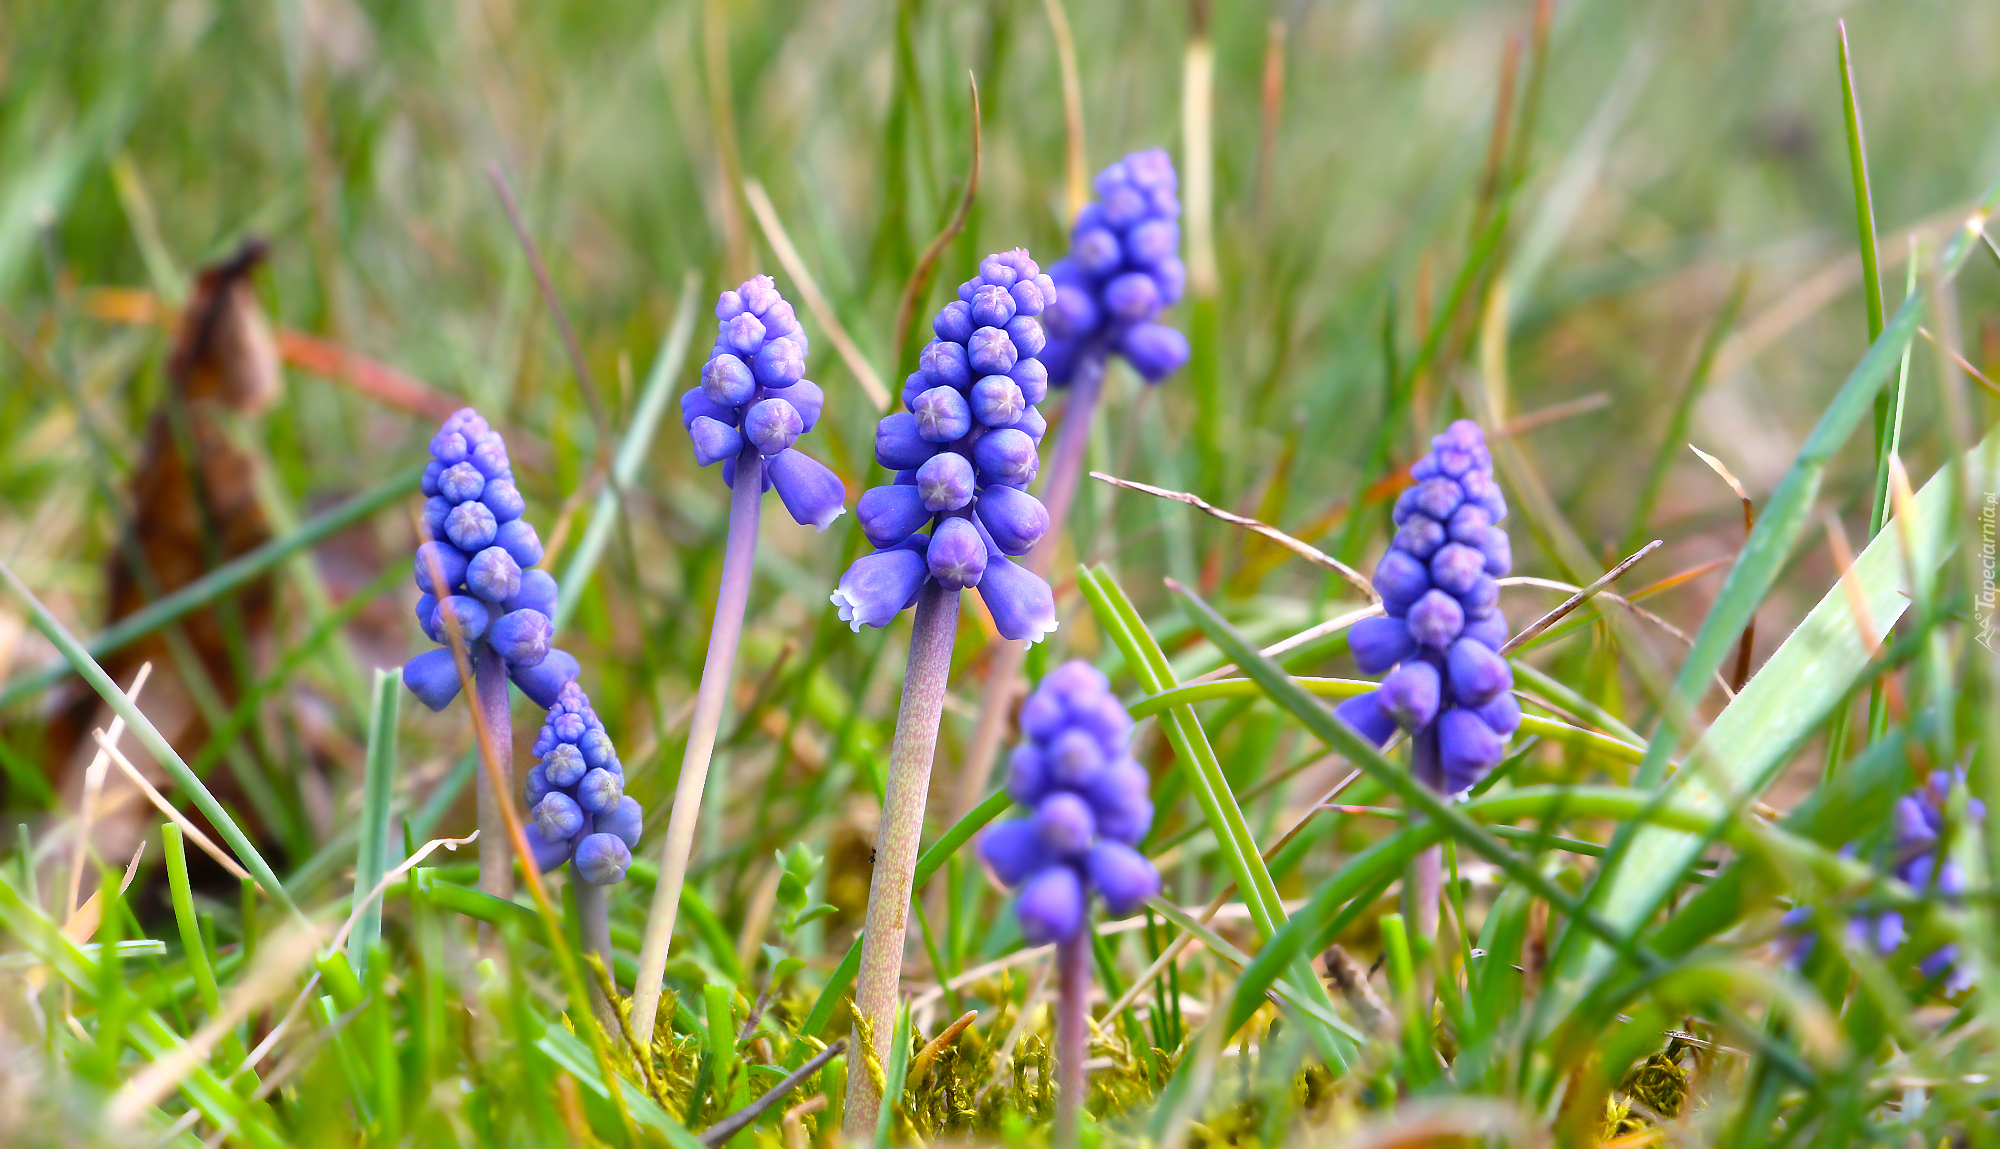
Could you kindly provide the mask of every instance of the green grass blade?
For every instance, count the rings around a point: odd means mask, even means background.
[[[1884,325],[1884,310],[1879,271],[1875,222],[1863,131],[1854,84],[1847,32],[1844,21],[1837,21],[1845,130],[1851,176],[1854,190],[1859,252],[1862,264],[1862,285],[1870,343],[1881,335]],[[1878,423],[1878,446],[1881,441]]]
[[[683,280],[681,301],[653,365],[630,424],[620,442],[611,467],[611,481],[598,494],[590,519],[558,582],[563,589],[553,621],[556,632],[561,632],[577,607],[611,537],[619,513],[622,491],[637,481],[686,359],[693,333],[698,292],[692,272]]]
[[[301,913],[270,866],[240,827],[148,718],[111,679],[83,647],[18,578],[7,564],[0,562],[0,574],[30,609],[35,626],[63,655],[69,663],[125,722],[132,733],[213,825],[244,866],[275,902],[305,922]]]
[[[372,893],[388,868],[392,845],[390,831],[391,792],[397,756],[397,729],[402,680],[400,667],[375,672],[367,748],[353,898],[357,904],[367,899],[348,942],[349,959],[359,974],[366,976],[370,952],[381,935],[382,898]]]
[[[79,646],[92,657],[102,656],[186,615],[259,576],[294,555],[321,542],[417,489],[423,467],[414,467],[300,525],[296,531],[257,547],[116,623]],[[0,707],[47,688],[70,673],[74,664],[54,664],[14,679],[0,689]]]

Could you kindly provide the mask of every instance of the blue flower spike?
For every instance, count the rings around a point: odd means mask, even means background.
[[[739,460],[747,456],[762,458],[765,489],[774,489],[796,522],[823,531],[844,511],[845,486],[831,470],[794,447],[797,441],[817,424],[825,398],[820,387],[803,377],[809,342],[791,306],[778,292],[770,275],[759,275],[720,295],[715,311],[718,332],[698,385],[680,397],[682,418],[700,466],[722,462],[724,483],[733,487]]]
[[[479,648],[490,647],[503,661],[509,679],[539,706],[550,706],[563,686],[578,675],[575,658],[551,646],[556,596],[555,579],[535,566],[543,559],[543,546],[532,524],[524,518],[525,502],[514,482],[505,441],[475,410],[466,407],[448,418],[430,444],[431,461],[423,474],[424,522],[431,538],[418,547],[413,566],[419,595],[415,615],[424,634],[441,647],[416,656],[404,667],[404,682],[431,710],[442,710],[459,693],[460,683],[446,627],[454,622],[477,666]]]
[[[1414,484],[1400,496],[1392,516],[1398,530],[1375,571],[1374,584],[1383,601],[1385,615],[1360,621],[1350,632],[1350,649],[1362,673],[1386,673],[1378,689],[1342,702],[1335,712],[1358,732],[1380,746],[1399,728],[1412,735],[1412,769],[1422,781],[1446,795],[1464,795],[1500,762],[1505,742],[1521,724],[1510,667],[1499,651],[1509,632],[1497,605],[1497,580],[1512,568],[1508,536],[1500,524],[1507,512],[1481,431],[1470,420],[1459,420],[1433,439],[1433,449],[1410,469]]]
[[[1132,721],[1100,672],[1081,660],[1068,662],[1047,674],[1021,709],[1021,726],[1028,739],[1016,748],[1009,763],[1008,793],[1033,814],[996,824],[981,840],[981,855],[1003,882],[1019,891],[1015,912],[1026,937],[1035,944],[1070,940],[1086,925],[1088,897],[1096,893],[1113,913],[1131,913],[1161,888],[1157,870],[1135,848],[1150,828],[1154,812],[1147,772],[1127,754]]]
[[[579,880],[593,886],[607,886],[624,880],[642,829],[643,810],[637,801],[623,793],[623,769],[604,727],[581,688],[573,681],[562,686],[532,747],[539,764],[528,772],[524,796],[530,812],[529,842],[544,873],[568,861]]]
[[[1013,561],[1033,549],[1050,527],[1047,509],[1025,490],[1038,473],[1045,424],[1036,406],[1047,395],[1048,375],[1040,359],[1046,344],[1040,318],[1057,300],[1056,284],[1020,249],[989,256],[933,321],[935,335],[903,387],[904,410],[881,419],[876,433],[876,460],[897,473],[893,484],[869,489],[856,504],[863,531],[876,550],[853,563],[831,598],[852,628],[885,626],[914,600],[927,578],[954,590],[977,589],[1003,638],[1038,642],[1057,627],[1052,590],[1046,580]]]
[[[1186,275],[1179,253],[1177,175],[1165,150],[1155,149],[1130,154],[1100,172],[1095,182],[1096,199],[1080,213],[1072,229],[1070,254],[1049,268],[1060,298],[1047,317],[1048,341],[1042,355],[1050,385],[1067,386],[1087,362],[1115,353],[1125,357],[1142,378],[1156,384],[1181,368],[1190,356],[1186,336],[1156,320],[1183,295]]]

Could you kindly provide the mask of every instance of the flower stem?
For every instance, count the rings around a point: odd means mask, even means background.
[[[1433,982],[1430,964],[1424,960],[1424,953],[1436,954],[1437,949],[1442,871],[1441,846],[1432,846],[1419,854],[1409,863],[1404,882],[1404,914],[1409,925],[1416,966],[1416,999],[1428,1017]],[[1431,789],[1441,791],[1443,782],[1436,724],[1434,722],[1412,737],[1411,768],[1416,778]]]
[[[606,888],[572,877],[582,947],[585,955],[595,955],[602,963],[607,976],[615,984],[612,946],[609,929]],[[616,1014],[613,1006],[594,978],[589,980],[590,996],[593,1008],[601,1022],[607,1023],[607,1033],[616,1033]]]
[[[885,1046],[894,1029],[914,878],[930,778],[958,620],[960,593],[926,578],[918,598],[876,846],[854,1007],[875,1042],[864,1041],[860,1025],[856,1032],[857,1063],[850,1074],[844,1124],[847,1138],[857,1144],[873,1139],[883,1095],[868,1061],[889,1062]]]
[[[660,859],[659,874],[640,952],[632,1002],[632,1027],[641,1047],[650,1047],[669,949],[717,737],[732,675],[753,573],[760,521],[764,462],[754,449],[746,449],[737,461],[723,565],[708,649],[691,719],[690,731]]]
[[[1074,1149],[1079,1143],[1080,1121],[1088,1084],[1084,1064],[1087,1057],[1092,929],[1087,925],[1072,936],[1057,943],[1058,987],[1056,1034],[1058,1083],[1054,1143],[1059,1149]]]
[[[1102,351],[1084,356],[1078,365],[1041,496],[1051,521],[1042,542],[1025,557],[1024,566],[1045,579],[1058,551],[1083,468],[1092,422],[1102,388],[1106,360]],[[964,817],[983,800],[1015,700],[1021,689],[1021,673],[1029,643],[1007,643],[996,648],[990,658],[977,724],[964,756],[951,813],[954,822]]]
[[[502,806],[511,800],[513,754],[509,682],[501,655],[487,642],[477,642],[471,652],[475,679],[474,720],[485,728],[487,746],[494,760],[492,768],[477,775],[477,813],[479,832],[479,888],[484,892],[511,902],[514,890],[513,864],[514,854]],[[503,790],[495,793],[496,780]]]

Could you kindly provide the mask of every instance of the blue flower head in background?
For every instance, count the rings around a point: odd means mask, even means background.
[[[1049,529],[1049,512],[1027,489],[1037,473],[1046,423],[1036,406],[1047,394],[1048,374],[1039,358],[1046,344],[1039,317],[1057,296],[1054,284],[1020,249],[989,256],[933,321],[935,336],[902,390],[906,410],[888,415],[879,422],[875,444],[877,462],[897,473],[893,484],[869,489],[856,504],[862,530],[877,550],[854,562],[831,597],[853,629],[884,626],[915,599],[927,577],[952,590],[977,588],[1002,637],[1036,642],[1056,627],[1052,590],[1046,581],[1011,560],[1030,552]]]
[[[1342,702],[1335,713],[1379,747],[1399,727],[1413,736],[1412,769],[1421,780],[1444,795],[1464,794],[1499,763],[1505,741],[1519,725],[1522,713],[1512,694],[1512,669],[1499,652],[1509,631],[1497,604],[1497,581],[1512,567],[1509,538],[1500,524],[1507,512],[1480,429],[1461,419],[1433,439],[1433,450],[1411,467],[1414,484],[1400,495],[1392,516],[1399,529],[1373,575],[1385,614],[1354,625],[1349,646],[1362,673],[1388,672],[1378,689]]]
[[[569,860],[577,877],[590,884],[604,887],[624,880],[642,831],[642,809],[635,799],[623,793],[624,774],[611,739],[580,687],[573,681],[562,687],[532,748],[540,762],[527,773],[524,796],[532,819],[526,835],[544,873]]]
[[[460,681],[444,622],[454,618],[468,646],[488,645],[502,658],[513,683],[539,706],[551,706],[560,690],[580,673],[576,658],[551,646],[558,587],[552,575],[536,567],[545,551],[534,527],[523,517],[525,501],[514,483],[505,442],[475,410],[466,407],[450,417],[430,443],[431,461],[423,474],[424,518],[430,539],[419,546],[413,563],[419,595],[415,614],[426,636],[443,646],[412,658],[403,671],[406,684],[430,709],[442,710],[460,690]]]
[[[733,487],[740,460],[751,453],[762,460],[764,489],[775,489],[796,522],[823,530],[844,511],[844,487],[832,470],[793,447],[800,436],[812,429],[820,417],[824,396],[820,386],[803,377],[809,342],[790,305],[778,292],[770,275],[759,275],[720,295],[716,308],[718,334],[697,386],[681,396],[682,416],[700,466],[722,462],[724,483]]]
[[[1097,198],[1081,212],[1073,227],[1070,254],[1049,269],[1061,297],[1048,316],[1049,341],[1044,356],[1051,384],[1064,387],[1085,364],[1114,352],[1124,356],[1147,382],[1158,382],[1179,369],[1189,357],[1189,343],[1179,331],[1154,321],[1182,297],[1186,272],[1179,255],[1177,177],[1171,160],[1163,149],[1134,152],[1103,170],[1094,181]]]
[[[1149,830],[1154,812],[1147,773],[1127,752],[1132,721],[1101,673],[1083,661],[1071,661],[1048,673],[1023,706],[1019,719],[1027,739],[1014,752],[1009,762],[1008,794],[1035,813],[995,825],[981,840],[981,854],[1004,884],[1020,889],[1016,912],[1025,936],[1034,943],[1067,940],[1084,926],[1089,892],[1099,893],[1113,913],[1131,913],[1161,888],[1154,865],[1134,849]]]

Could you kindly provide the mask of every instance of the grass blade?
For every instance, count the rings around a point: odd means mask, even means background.
[[[382,905],[380,896],[370,896],[389,867],[391,790],[396,763],[396,740],[402,679],[400,667],[375,672],[368,738],[354,890],[354,899],[368,899],[349,938],[348,953],[357,973],[366,976],[370,950],[380,938]]]

